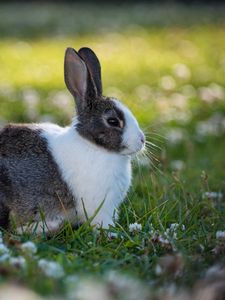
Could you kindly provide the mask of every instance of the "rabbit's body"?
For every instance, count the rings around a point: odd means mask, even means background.
[[[94,53],[88,48],[81,48],[78,53],[68,47],[65,58],[65,81],[68,88],[75,98],[78,116],[74,120],[71,126],[64,128],[51,123],[20,125],[8,125],[0,131],[0,226],[7,228],[10,213],[11,213],[19,226],[31,222],[41,222],[44,216],[44,223],[49,231],[55,231],[61,226],[64,220],[69,220],[73,225],[86,221],[86,213],[91,218],[102,203],[102,207],[91,223],[106,227],[113,222],[113,218],[115,211],[123,200],[131,183],[131,155],[141,150],[144,145],[144,136],[131,112],[117,100],[102,96],[100,65],[98,60]],[[43,229],[43,224],[37,227],[38,233]]]
[[[72,194],[75,200],[77,215],[79,222],[84,222],[86,218],[84,212],[83,204],[89,217],[93,216],[95,212],[104,200],[104,204],[94,220],[94,224],[103,222],[104,227],[112,223],[112,219],[114,211],[119,205],[123,199],[130,185],[131,179],[131,166],[130,157],[121,155],[107,150],[94,144],[80,136],[76,129],[76,121],[73,126],[64,128],[59,127],[55,128],[47,124],[40,127],[45,129],[42,134],[47,140],[49,148],[59,168],[63,178]]]
[[[9,213],[12,213],[17,221],[18,225],[33,221],[41,221],[41,213],[44,213],[46,219],[54,219],[61,215],[62,209],[61,199],[66,210],[74,209],[74,203],[73,196],[62,179],[59,169],[48,148],[47,141],[41,137],[42,132],[29,126],[9,125],[0,131],[0,204],[5,210],[5,214],[0,214],[0,226],[7,228],[9,217]]]

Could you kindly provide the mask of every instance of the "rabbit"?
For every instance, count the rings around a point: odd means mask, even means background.
[[[93,226],[107,228],[112,225],[117,217],[117,209],[124,199],[131,184],[132,173],[131,166],[132,155],[142,150],[145,145],[145,137],[131,111],[118,100],[114,98],[102,96],[101,65],[94,52],[89,48],[83,47],[78,52],[71,48],[67,48],[65,53],[64,68],[64,77],[66,86],[74,98],[77,113],[70,126],[64,127],[49,123],[35,124],[8,124],[0,130],[0,227],[10,230],[12,219],[16,225],[18,232],[22,232],[30,226],[27,224],[36,224],[35,231],[40,234],[44,230],[51,233],[59,230],[65,221],[69,221],[74,225],[85,222],[87,217],[92,217],[98,211],[91,223]]]

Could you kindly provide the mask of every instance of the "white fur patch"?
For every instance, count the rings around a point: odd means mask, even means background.
[[[123,200],[131,183],[131,164],[129,156],[119,154],[108,151],[101,147],[99,147],[80,136],[75,128],[76,119],[71,127],[62,127],[52,124],[38,124],[34,127],[43,129],[43,135],[47,140],[49,148],[62,174],[62,177],[67,184],[76,200],[75,206],[78,213],[78,217],[81,222],[86,220],[82,202],[83,201],[87,215],[91,218],[104,200],[103,206],[94,219],[92,223],[102,225],[106,228],[109,224],[113,224],[113,218],[114,212]]]
[[[144,146],[144,135],[140,128],[136,119],[130,110],[120,102],[118,100],[112,99],[113,103],[114,102],[118,109],[122,111],[124,115],[125,119],[125,126],[123,136],[123,145],[127,148],[122,151],[121,150],[121,154],[128,155],[133,154],[141,150]]]

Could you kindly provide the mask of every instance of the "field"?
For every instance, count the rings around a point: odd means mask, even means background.
[[[63,78],[63,63],[65,47],[71,46],[77,49],[86,45],[96,52],[102,64],[103,89],[105,95],[118,97],[133,111],[145,132],[148,142],[147,155],[136,158],[133,164],[133,183],[125,202],[121,207],[119,222],[109,232],[105,230],[93,231],[88,222],[74,231],[68,223],[60,233],[52,237],[3,232],[3,239],[0,238],[0,281],[6,289],[16,284],[33,290],[45,299],[162,299],[167,299],[163,295],[183,294],[180,299],[190,299],[184,292],[194,289],[194,298],[201,299],[197,294],[199,285],[204,294],[204,289],[216,289],[213,279],[223,287],[225,278],[225,68],[225,6],[200,6],[194,7],[174,6],[153,6],[142,4],[117,7],[103,5],[100,12],[98,6],[82,5],[57,5],[13,4],[15,5],[0,5],[0,127],[9,122],[56,122],[61,125],[68,125],[75,113],[73,98],[66,90]]]

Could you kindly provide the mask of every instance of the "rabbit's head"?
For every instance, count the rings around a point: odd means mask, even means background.
[[[145,137],[131,111],[115,98],[106,97],[102,95],[101,68],[98,58],[92,50],[88,48],[82,48],[77,52],[71,48],[67,48],[65,55],[65,62],[64,66],[65,70],[65,82],[67,87],[75,99],[77,114],[77,121],[75,125],[76,129],[81,136],[98,145],[108,150],[127,155],[133,154],[139,151],[144,147],[145,141]]]

